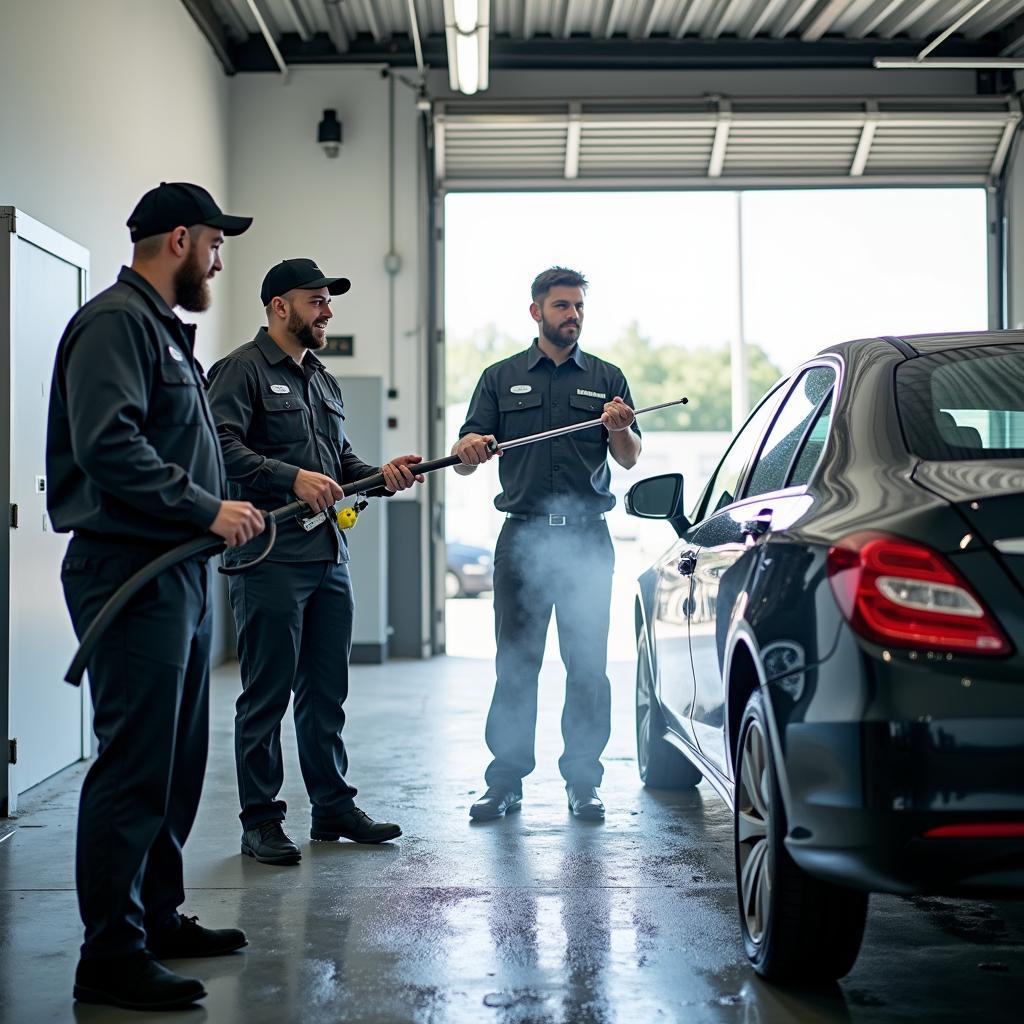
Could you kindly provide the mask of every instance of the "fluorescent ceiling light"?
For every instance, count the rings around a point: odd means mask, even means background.
[[[958,58],[932,58],[918,59],[913,57],[901,58],[877,57],[873,61],[873,66],[878,69],[950,69],[973,70],[1024,69],[1024,59],[1011,59],[1000,57]]]
[[[489,75],[489,14],[490,0],[444,0],[445,25],[450,87],[469,95],[487,88]]]

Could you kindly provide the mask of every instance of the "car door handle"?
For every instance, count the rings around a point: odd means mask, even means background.
[[[744,536],[749,537],[754,541],[756,541],[770,530],[772,518],[772,509],[762,509],[754,518],[744,521],[742,525],[742,532]]]
[[[696,552],[692,551],[685,551],[682,555],[678,563],[678,571],[681,575],[686,576],[692,575],[696,567],[697,557]]]

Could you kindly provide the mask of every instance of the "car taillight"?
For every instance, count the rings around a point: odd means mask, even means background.
[[[979,655],[1004,655],[1013,650],[1005,634],[965,579],[944,556],[923,544],[897,537],[867,532],[849,536],[828,551],[827,569],[830,583],[841,611],[858,633],[879,644],[967,652]]]

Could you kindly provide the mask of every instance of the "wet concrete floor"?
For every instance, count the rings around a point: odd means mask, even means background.
[[[685,794],[644,791],[633,758],[632,665],[614,663],[615,720],[602,793],[609,810],[605,824],[584,824],[569,817],[557,768],[561,679],[557,663],[543,667],[537,771],[526,782],[522,814],[494,823],[470,825],[466,809],[480,791],[487,753],[482,736],[493,671],[486,661],[450,658],[354,668],[347,734],[359,804],[373,816],[400,822],[406,835],[385,847],[309,843],[309,815],[290,727],[286,727],[288,831],[304,851],[300,866],[268,868],[240,855],[231,736],[237,665],[215,672],[211,757],[202,807],[186,852],[187,912],[211,926],[240,926],[249,934],[249,948],[231,957],[172,963],[177,971],[202,978],[210,995],[197,1009],[161,1016],[72,1004],[71,990],[80,932],[73,881],[74,822],[83,765],[71,769],[26,795],[18,819],[0,820],[0,1021],[21,1023],[171,1020],[218,1024],[307,1021],[388,1024],[612,1024],[616,1022],[776,1022],[1015,1021],[1024,1018],[1024,904],[874,897],[863,951],[851,975],[828,990],[810,992],[766,986],[748,969],[738,931],[728,811],[706,784]]]

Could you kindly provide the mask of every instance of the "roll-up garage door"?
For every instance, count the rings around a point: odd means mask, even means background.
[[[435,179],[441,191],[487,189],[764,187],[870,185],[984,185],[998,179],[1021,116],[1020,104],[1012,97],[799,100],[719,97],[689,101],[579,101],[437,103],[434,109]]]

